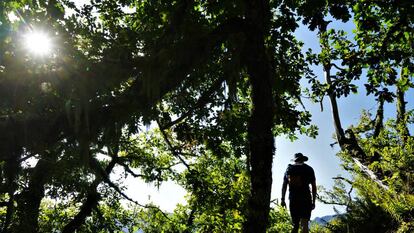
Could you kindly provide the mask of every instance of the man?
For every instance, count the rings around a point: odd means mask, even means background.
[[[304,163],[309,158],[300,153],[296,153],[293,160],[295,164],[289,164],[284,176],[284,179],[282,187],[282,192],[281,205],[286,208],[285,197],[288,184],[289,186],[289,204],[291,216],[293,224],[293,228],[292,233],[297,233],[300,225],[303,233],[309,233],[308,225],[309,219],[310,221],[311,211],[315,208],[316,192],[316,181],[314,171],[310,166]],[[309,185],[313,186],[312,187],[312,195],[310,191]]]

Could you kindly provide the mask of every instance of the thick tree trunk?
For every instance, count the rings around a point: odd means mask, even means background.
[[[2,225],[2,232],[10,232],[9,228],[12,223],[13,216],[15,211],[14,203],[15,199],[15,192],[18,186],[17,181],[18,174],[20,169],[20,165],[18,161],[20,154],[20,150],[16,151],[10,151],[6,152],[10,157],[5,160],[4,170],[2,171],[5,177],[5,182],[2,188],[6,192],[1,193],[7,193],[9,197],[6,207],[7,207],[5,219]]]
[[[0,131],[0,162],[5,163],[0,168],[0,188],[1,194],[8,194],[8,198],[6,206],[7,210],[6,210],[4,222],[1,223],[1,227],[0,231],[6,233],[11,231],[13,223],[13,219],[15,212],[15,206],[14,206],[16,195],[16,191],[18,187],[18,178],[20,170],[21,170],[20,161],[22,153],[22,148],[20,144],[21,135],[20,135],[13,130],[17,128],[14,122],[11,121],[9,124],[5,124],[5,131]],[[10,134],[6,134],[3,132],[10,132]]]
[[[268,17],[270,13],[267,1],[255,1],[249,0],[247,3],[247,11],[246,18],[249,23],[249,32],[245,32],[247,38],[244,57],[252,89],[252,99],[253,107],[249,123],[248,134],[250,150],[250,164],[251,192],[248,202],[247,219],[244,225],[244,232],[255,233],[265,232],[268,224],[268,219],[272,179],[272,163],[274,151],[274,138],[272,134],[273,119],[275,113],[272,92],[272,69],[268,58],[266,54],[266,50],[264,38],[266,33],[266,28]]]
[[[44,185],[49,179],[53,169],[54,161],[53,157],[52,159],[40,159],[34,169],[30,177],[29,185],[20,195],[17,201],[18,202],[17,211],[18,218],[17,223],[13,228],[12,232],[19,233],[21,232],[34,233],[38,232],[38,220],[40,203],[44,196]]]
[[[253,110],[249,126],[250,165],[251,192],[248,204],[248,214],[247,220],[244,226],[244,232],[265,232],[268,224],[268,218],[270,201],[272,178],[272,164],[274,149],[274,139],[271,131],[272,125],[272,107],[268,106],[273,102],[266,97],[272,96],[267,93],[270,86],[264,87],[267,85],[259,84],[261,80],[252,80],[253,98]]]

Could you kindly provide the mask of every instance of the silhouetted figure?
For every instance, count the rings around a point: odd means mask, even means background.
[[[315,207],[316,191],[316,181],[314,172],[313,168],[303,162],[309,159],[301,153],[296,153],[293,160],[295,164],[289,164],[284,176],[284,179],[282,187],[282,194],[281,205],[286,208],[285,197],[288,184],[289,186],[289,206],[292,220],[293,224],[293,228],[292,233],[297,233],[300,225],[302,229],[302,233],[309,233],[308,225],[309,219],[310,221],[311,212]],[[309,187],[310,184],[312,187],[312,195]]]

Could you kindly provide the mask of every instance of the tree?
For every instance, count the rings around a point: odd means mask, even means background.
[[[242,226],[244,232],[265,232],[269,224],[269,216],[285,216],[270,210],[271,173],[275,135],[288,134],[294,139],[296,131],[315,136],[315,126],[308,127],[311,115],[297,107],[301,105],[300,79],[305,76],[311,83],[316,98],[328,94],[331,102],[338,143],[351,164],[358,164],[366,179],[375,182],[380,190],[395,188],[408,183],[409,177],[402,176],[391,182],[396,167],[382,161],[393,157],[380,147],[396,150],[396,145],[403,145],[404,156],[411,145],[409,127],[411,113],[406,111],[404,94],[412,85],[412,5],[408,1],[394,2],[389,7],[380,2],[352,1],[308,1],[300,2],[255,0],[217,1],[124,1],[96,0],[80,8],[67,0],[36,1],[12,1],[0,2],[0,85],[1,105],[0,139],[2,223],[3,232],[33,232],[54,227],[44,219],[53,214],[45,200],[65,198],[54,208],[68,214],[59,218],[56,229],[66,232],[120,229],[120,225],[110,221],[110,215],[122,223],[130,213],[128,209],[117,215],[114,209],[119,207],[119,199],[128,200],[141,208],[131,214],[150,223],[134,222],[129,226],[153,229],[158,227],[176,231],[239,231]],[[148,182],[161,182],[172,178],[189,191],[188,205],[180,207],[170,216],[153,205],[141,205],[123,193],[122,183],[113,182],[111,176],[117,169]],[[375,96],[379,104],[375,119],[355,128],[344,130],[341,124],[336,98],[358,91],[354,82],[363,72],[367,71],[368,79],[365,85],[367,92]],[[301,44],[292,36],[300,18],[313,30],[319,30],[322,52],[317,55],[308,54],[308,62],[322,64],[327,79],[324,85],[314,77],[301,52]],[[20,45],[22,32],[41,28],[51,31],[55,40],[60,42],[54,54],[39,59],[27,53]],[[346,40],[344,32],[329,30],[328,11],[334,19],[347,21],[354,16],[357,27],[355,40]],[[384,105],[396,98],[397,104],[396,125],[384,130]],[[405,211],[396,212],[406,224],[411,218]],[[14,11],[22,20],[10,21],[6,15]],[[408,187],[399,198],[405,199],[412,196]],[[382,137],[396,139],[388,145]],[[147,133],[143,129],[145,124],[153,126]],[[411,163],[407,158],[398,169]],[[368,200],[377,200],[373,191]],[[396,69],[402,70],[398,79]],[[34,159],[35,165],[25,163]],[[391,189],[390,196],[396,197]]]
[[[402,232],[406,232],[411,230],[412,215],[410,211],[412,192],[407,190],[401,190],[402,186],[409,189],[410,184],[403,180],[412,173],[404,168],[412,163],[409,158],[410,149],[406,148],[412,139],[409,130],[411,115],[410,111],[406,111],[404,93],[412,87],[412,55],[413,47],[410,41],[413,29],[410,16],[413,5],[404,1],[396,3],[351,1],[337,5],[335,8],[327,8],[320,14],[314,17],[310,17],[310,21],[315,23],[313,28],[318,28],[322,51],[314,60],[323,65],[326,81],[322,86],[317,80],[313,79],[315,93],[327,94],[330,100],[336,133],[336,139],[341,148],[340,155],[345,164],[345,168],[354,175],[354,181],[349,182],[358,192],[360,199],[338,202],[348,206],[348,212],[344,217],[346,226],[359,230],[374,231],[379,225],[369,225],[365,218],[357,220],[362,211],[367,217],[372,210],[383,213],[381,223],[390,222],[387,226],[390,230]],[[378,105],[374,120],[370,113],[365,112],[361,118],[361,123],[355,127],[350,127],[344,131],[342,126],[336,99],[351,92],[357,93],[357,87],[353,82],[361,77],[365,71],[368,79],[364,84],[368,95],[374,95]],[[353,40],[347,39],[345,32],[328,28],[330,21],[323,18],[329,11],[336,18],[348,20],[352,14],[356,25],[355,36]],[[384,105],[396,100],[397,108],[396,120],[384,124]],[[334,192],[333,196],[338,199],[338,193]],[[396,183],[402,185],[397,188]]]
[[[101,194],[98,188],[104,182],[122,196],[122,190],[109,179],[114,167],[121,166],[129,170],[129,163],[138,163],[141,167],[152,160],[140,162],[139,158],[120,158],[119,152],[126,135],[135,133],[141,120],[148,121],[154,119],[154,108],[167,93],[184,87],[188,81],[196,88],[208,83],[216,68],[220,69],[221,83],[217,79],[215,86],[219,86],[225,80],[233,98],[234,90],[241,84],[251,101],[248,111],[251,116],[247,123],[249,144],[246,162],[251,182],[251,186],[244,228],[246,232],[264,232],[267,226],[270,201],[271,169],[274,146],[273,131],[290,132],[309,121],[309,116],[294,109],[292,99],[297,99],[300,75],[307,71],[295,40],[290,34],[297,26],[288,6],[275,2],[262,1],[212,2],[196,1],[165,2],[143,1],[120,2],[106,1],[92,1],[91,5],[78,9],[69,1],[2,2],[1,14],[4,20],[3,29],[9,30],[13,27],[21,27],[22,32],[27,27],[45,27],[55,32],[56,37],[64,46],[55,51],[57,59],[52,56],[39,61],[25,53],[18,45],[19,33],[11,34],[2,40],[3,68],[2,77],[5,103],[1,110],[6,119],[1,125],[2,131],[13,132],[5,135],[1,149],[4,163],[5,199],[7,203],[4,231],[19,231],[24,227],[27,232],[36,232],[39,228],[38,221],[39,209],[47,191],[61,188],[68,195],[74,195],[73,203],[81,203],[78,212],[63,226],[63,232],[73,232],[86,221],[88,216],[99,210]],[[6,15],[13,10],[25,20],[13,23],[7,20]],[[39,160],[33,169],[22,166],[22,160],[33,157]],[[103,152],[112,159],[106,162],[100,161],[95,157]],[[19,80],[18,92],[7,92],[11,85],[16,85],[15,79]],[[151,172],[142,176],[149,180],[162,179]],[[73,16],[65,16],[65,7],[76,11]],[[122,7],[134,7],[135,13],[125,12]],[[160,169],[159,164],[150,164],[150,171]],[[29,186],[18,185],[18,180],[29,181]],[[273,16],[271,10],[279,7],[281,13]],[[32,87],[37,86],[47,87],[40,90]],[[40,173],[45,170],[51,170],[48,174]],[[99,9],[99,21],[95,13]],[[212,101],[208,98],[199,102]],[[76,181],[77,176],[84,178]],[[194,114],[190,108],[188,114]]]

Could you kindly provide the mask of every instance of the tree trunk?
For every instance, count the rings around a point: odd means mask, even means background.
[[[2,227],[1,232],[7,233],[11,231],[13,223],[13,219],[15,212],[15,206],[16,191],[18,187],[18,178],[20,170],[21,170],[20,161],[22,153],[22,148],[19,139],[22,137],[13,129],[17,128],[13,121],[8,124],[4,124],[5,128],[4,127],[5,131],[1,131],[0,138],[0,162],[4,163],[4,165],[0,167],[0,184],[1,195],[7,193],[9,199],[7,200],[5,217],[4,221],[1,226]],[[5,134],[2,132],[10,132],[10,134]]]
[[[323,64],[326,83],[331,86],[331,90],[328,90],[328,95],[330,100],[332,111],[332,115],[336,133],[337,141],[340,146],[341,150],[348,152],[352,158],[354,162],[366,176],[379,185],[382,189],[388,189],[388,187],[379,179],[377,175],[366,166],[363,162],[366,161],[366,154],[360,146],[355,136],[353,131],[349,129],[344,132],[341,124],[339,112],[335,94],[332,88],[331,74],[331,59],[326,59]],[[321,43],[322,50],[330,51],[330,48],[326,32],[327,23],[325,26],[321,26],[319,35]]]
[[[248,134],[250,150],[250,166],[251,192],[248,202],[247,219],[243,227],[244,232],[258,233],[265,232],[268,224],[268,216],[270,208],[270,199],[272,179],[272,162],[274,151],[274,138],[272,134],[273,119],[275,113],[275,109],[272,93],[272,71],[269,59],[266,54],[265,39],[267,20],[270,13],[268,2],[264,1],[257,1],[248,0],[246,3],[246,20],[250,23],[246,35],[246,45],[244,53],[245,61],[252,89],[252,101],[253,105],[249,123]]]
[[[405,144],[407,140],[410,135],[410,134],[405,118],[406,113],[406,109],[405,92],[401,86],[397,84],[397,89],[396,93],[397,97],[397,117],[396,121],[399,132],[402,138]],[[402,68],[401,71],[401,80],[405,80],[408,79],[408,71],[404,70],[408,68]]]
[[[87,196],[87,198],[83,204],[82,205],[80,210],[76,216],[63,228],[62,233],[72,233],[74,232],[85,223],[85,219],[91,214],[93,209],[97,206],[100,196],[97,191],[97,187],[99,184],[99,182],[94,182],[89,189]]]
[[[1,193],[8,193],[9,199],[6,206],[7,208],[5,219],[2,225],[2,232],[9,232],[9,228],[12,223],[12,221],[15,210],[14,204],[15,200],[15,192],[18,186],[17,182],[18,174],[20,169],[20,165],[18,161],[20,154],[20,152],[13,151],[15,152],[8,151],[10,157],[6,159],[3,172],[5,177],[5,183],[2,188],[6,192]]]
[[[335,94],[332,89],[328,89],[328,95],[330,100],[332,111],[332,118],[333,118],[336,135],[338,142],[341,146],[341,142],[345,139],[345,134],[341,124],[338,107],[336,99]],[[330,86],[331,84],[331,65],[330,63],[328,64],[324,64],[324,76],[326,81]]]
[[[95,175],[97,176],[93,182],[90,186],[87,193],[87,198],[83,203],[79,211],[70,222],[67,223],[62,230],[62,233],[71,233],[75,232],[84,224],[87,217],[91,215],[93,210],[97,207],[99,203],[100,195],[97,190],[98,186],[101,182],[105,180],[105,177],[109,177],[110,174],[115,166],[117,162],[117,158],[118,148],[116,148],[114,153],[113,153],[111,162],[107,165],[105,169],[95,166],[100,166],[98,161],[93,158],[90,158],[90,162],[91,166],[95,171]]]
[[[40,159],[34,169],[30,177],[29,185],[20,195],[18,199],[17,214],[18,215],[17,224],[13,227],[12,232],[19,233],[21,232],[34,233],[38,232],[38,220],[40,203],[44,196],[44,185],[48,180],[52,172],[53,167],[54,163],[54,158],[51,162],[49,159]]]
[[[378,101],[378,107],[374,123],[374,130],[373,137],[376,138],[378,137],[380,133],[383,128],[384,109],[384,101],[385,101],[383,97],[381,96],[380,96]]]

